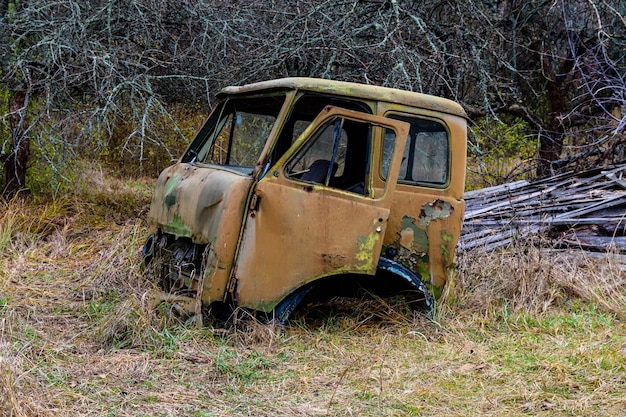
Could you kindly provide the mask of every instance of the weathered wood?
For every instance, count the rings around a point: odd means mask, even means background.
[[[557,188],[561,184],[557,184],[545,190],[542,190],[534,192],[529,195],[524,195],[517,197],[511,199],[507,201],[501,201],[490,206],[468,211],[466,211],[465,219],[470,219],[484,213],[486,213],[494,209],[507,206],[511,206],[514,203],[543,195]]]
[[[599,251],[606,251],[615,248],[626,247],[626,237],[593,236],[579,237],[581,238],[574,237],[569,239],[565,238],[561,242],[571,246],[577,247],[588,250]]]
[[[552,235],[559,236],[559,230],[569,228],[575,231],[582,227],[587,228],[583,233],[589,240],[588,250],[610,249],[614,246],[620,251],[626,252],[626,238],[601,236],[600,231],[625,229],[626,215],[626,182],[623,178],[626,174],[626,164],[607,169],[598,168],[580,173],[566,173],[532,183],[520,181],[473,191],[466,193],[466,213],[464,226],[459,244],[460,250],[471,250],[479,247],[489,250],[511,244],[514,240],[548,232]],[[571,240],[564,238],[554,244],[572,244]],[[594,225],[599,227],[590,229]]]
[[[539,224],[544,223],[553,226],[573,226],[594,225],[617,224],[625,222],[626,219],[609,217],[599,218],[579,218],[575,219],[571,218],[553,218],[537,219],[517,219],[505,222],[493,220],[486,220],[472,224],[470,227],[487,228],[493,228],[485,230],[494,230],[499,227],[515,224]]]
[[[602,202],[591,204],[587,207],[582,208],[562,215],[556,216],[561,218],[565,216],[571,218],[579,216],[586,214],[592,213],[604,208],[612,207],[623,204],[626,204],[626,194],[620,195],[608,199]]]
[[[486,197],[497,195],[503,192],[510,192],[526,186],[530,183],[526,179],[511,183],[476,190],[465,192],[465,199],[472,198],[488,198]]]

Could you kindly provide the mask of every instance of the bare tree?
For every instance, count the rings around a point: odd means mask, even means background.
[[[599,162],[588,157],[601,152],[596,145],[604,130],[595,115],[616,115],[615,92],[623,85],[625,62],[616,52],[624,49],[624,11],[605,1],[579,0],[513,0],[456,2],[448,1],[357,0],[304,2],[292,0],[275,3],[268,7],[239,2],[240,7],[262,18],[251,21],[244,16],[233,23],[237,33],[257,34],[238,41],[248,48],[237,51],[245,70],[240,76],[247,80],[282,75],[304,75],[348,80],[396,87],[448,97],[463,103],[471,117],[499,119],[509,115],[523,119],[529,127],[529,132],[537,141],[535,167],[538,177],[552,175],[575,161]],[[584,144],[572,143],[571,136],[576,135],[588,124],[593,124],[597,132]],[[622,143],[621,127],[613,133],[614,143]],[[614,52],[611,59],[607,54],[608,48]]]
[[[539,176],[551,175],[574,161],[599,161],[624,147],[624,3],[601,0],[513,0],[468,1],[432,0],[417,2],[406,0],[272,0],[265,2],[249,0],[52,0],[2,0],[0,7],[0,86],[9,92],[11,103],[3,120],[12,133],[11,138],[0,138],[5,178],[5,198],[23,188],[30,145],[50,151],[40,153],[56,170],[69,155],[106,149],[143,164],[150,149],[168,149],[158,129],[165,119],[177,133],[176,122],[167,109],[173,103],[199,102],[209,108],[214,93],[222,86],[285,76],[312,76],[396,87],[451,98],[462,103],[472,118],[504,119],[508,114],[525,120],[533,137],[538,137],[536,171]]]
[[[61,1],[25,0],[18,2],[4,0],[0,23],[0,69],[4,88],[9,91],[10,103],[7,118],[12,138],[0,138],[5,176],[4,197],[10,198],[24,188],[30,141],[48,150],[42,156],[49,159],[50,166],[57,167],[68,155],[83,152],[88,154],[111,145],[110,139],[119,134],[119,126],[124,125],[127,131],[118,146],[120,152],[132,155],[141,164],[148,146],[165,148],[157,132],[157,124],[170,117],[166,105],[171,102],[189,100],[216,89],[221,80],[215,73],[224,71],[223,67],[214,66],[202,43],[212,36],[211,29],[200,16],[210,16],[212,9],[203,3],[160,0],[127,0]]]
[[[561,0],[567,38],[573,60],[574,83],[577,87],[577,94],[572,100],[569,113],[563,116],[563,120],[571,134],[579,139],[570,143],[571,154],[565,161],[573,160],[583,156],[595,156],[594,160],[614,162],[626,159],[625,141],[626,125],[626,3],[614,4],[604,1],[587,1],[583,5]],[[580,19],[581,14],[587,18]]]
[[[12,80],[8,97],[8,114],[10,137],[4,142],[8,142],[8,146],[2,145],[0,155],[0,161],[4,167],[4,175],[6,184],[3,196],[8,199],[12,199],[25,185],[27,163],[30,153],[30,140],[27,133],[28,126],[25,114],[30,92],[24,80],[30,74],[24,73]],[[12,20],[17,12],[16,3],[6,0],[1,4],[0,12],[8,22]],[[16,58],[14,54],[3,53],[0,59],[7,60],[12,60]],[[4,153],[5,147],[11,151]]]

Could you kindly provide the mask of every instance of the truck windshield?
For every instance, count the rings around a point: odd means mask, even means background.
[[[277,96],[233,99],[222,102],[213,112],[180,161],[184,162],[210,164],[225,166],[246,174],[252,173],[276,120],[285,98],[282,94]]]

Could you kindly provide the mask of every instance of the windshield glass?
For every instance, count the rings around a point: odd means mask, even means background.
[[[276,120],[284,101],[284,95],[277,96],[233,99],[223,102],[216,108],[200,131],[183,157],[181,162],[191,162],[226,166],[247,174],[251,173],[258,160]]]

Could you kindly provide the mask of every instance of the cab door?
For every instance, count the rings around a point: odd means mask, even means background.
[[[269,312],[288,294],[307,283],[323,277],[342,274],[375,274],[389,217],[391,205],[409,127],[408,123],[329,106],[323,110],[294,144],[255,186],[242,233],[229,288],[232,297],[238,305],[258,310]],[[383,137],[388,144],[390,136],[395,136],[393,156],[389,161],[389,176],[384,189],[374,189],[372,177],[378,174],[383,158],[374,154],[374,150],[380,150]]]

